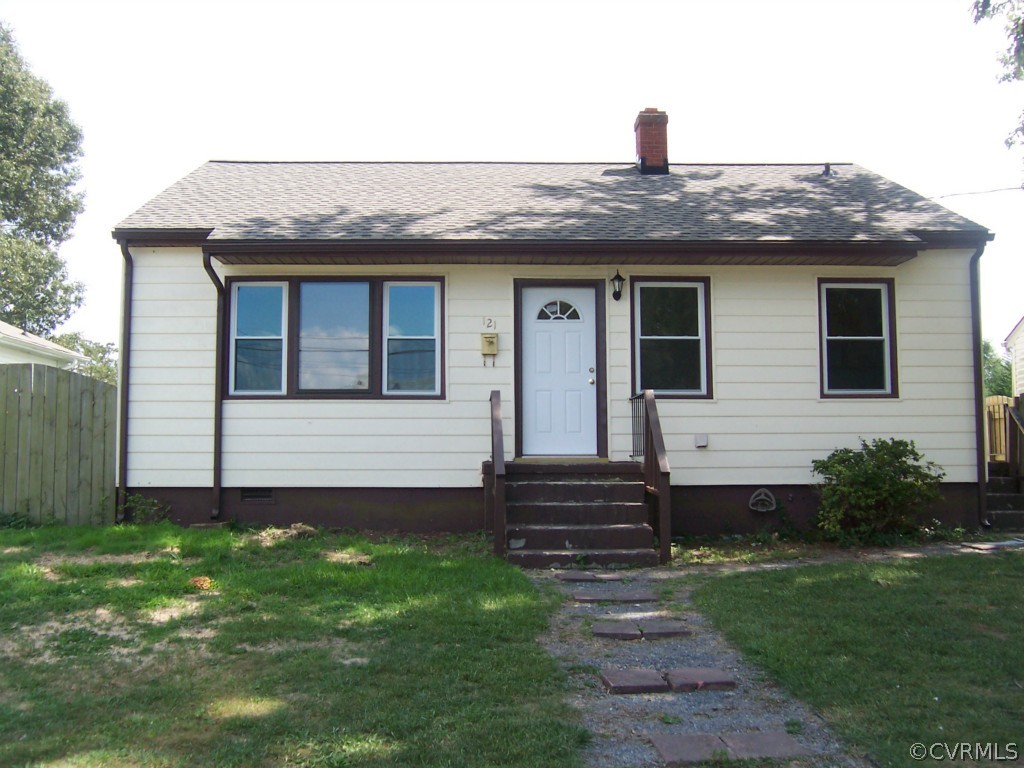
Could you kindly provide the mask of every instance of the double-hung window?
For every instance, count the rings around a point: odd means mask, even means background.
[[[820,291],[821,357],[822,393],[826,396],[896,396],[897,388],[895,379],[894,312],[893,282],[889,280],[866,280],[830,281],[822,280],[819,284]]]
[[[334,280],[328,279],[294,279],[285,281],[234,281],[231,285],[231,308],[229,394],[237,396],[349,397],[436,396],[442,395],[441,348],[441,306],[442,286],[439,280],[388,281],[381,279]]]
[[[704,279],[674,281],[662,280],[638,280],[633,282],[634,382],[637,391],[651,389],[660,394],[672,396],[710,397],[712,389],[709,368],[709,318],[708,299],[709,281]]]
[[[285,284],[281,283],[235,284],[233,291],[233,304],[231,349],[232,369],[232,391],[254,394],[282,394],[285,390],[285,363],[287,348],[285,334],[287,322],[286,313]]]

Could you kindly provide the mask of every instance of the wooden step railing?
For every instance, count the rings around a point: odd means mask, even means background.
[[[491,481],[485,497],[485,511],[492,522],[494,534],[494,553],[502,558],[506,551],[506,509],[504,443],[500,391],[495,390],[490,393],[491,443]]]
[[[1010,473],[1018,482],[1018,488],[1021,479],[1024,475],[1024,417],[1021,412],[1021,397],[1016,397],[1012,402],[1004,405],[1006,417],[1005,422],[1005,439],[1006,457]]]
[[[670,467],[661,426],[654,392],[649,389],[631,398],[631,407],[633,419],[633,459],[642,459],[646,498],[650,523],[659,540],[659,560],[663,565],[671,560],[671,494]]]

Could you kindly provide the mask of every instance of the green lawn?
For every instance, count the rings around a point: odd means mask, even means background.
[[[820,710],[837,731],[880,766],[920,765],[909,754],[914,743],[955,745],[962,743],[1003,745],[1002,756],[1009,756],[1008,744],[1024,759],[1024,551],[985,555],[963,555],[869,563],[848,562],[709,578],[694,596],[695,602],[745,655],[798,697]]]
[[[414,539],[377,541],[338,535],[289,538],[216,530],[185,530],[165,524],[88,530],[51,527],[0,534],[0,766],[189,766],[575,766],[586,735],[564,701],[564,678],[536,640],[557,601],[536,591],[522,573],[485,553],[483,540],[463,538],[428,546]]]

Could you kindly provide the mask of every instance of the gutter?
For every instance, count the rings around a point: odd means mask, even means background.
[[[210,519],[217,520],[221,515],[222,477],[222,450],[223,392],[224,358],[220,343],[223,336],[223,324],[225,287],[212,265],[211,255],[204,250],[203,261],[204,268],[217,292],[216,336],[215,351],[215,378],[213,468],[213,483]]]
[[[120,249],[124,260],[123,283],[122,327],[119,360],[119,415],[117,501],[115,522],[124,522],[126,517],[128,444],[128,414],[130,387],[130,366],[133,281],[133,259],[126,241],[120,241]]]
[[[981,322],[980,275],[979,263],[986,246],[983,241],[976,249],[969,262],[974,370],[976,441],[978,512],[978,523],[981,528],[988,529],[993,524],[987,509],[987,448],[984,431],[985,407],[984,403],[983,362],[982,348],[983,342]]]

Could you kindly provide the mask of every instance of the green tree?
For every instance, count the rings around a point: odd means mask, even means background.
[[[69,281],[65,263],[51,247],[0,232],[0,319],[29,332],[45,336],[66,320],[83,303],[84,291],[81,283]]]
[[[986,397],[994,395],[1012,396],[1012,376],[1010,360],[1005,356],[997,352],[993,344],[987,340],[983,340],[983,375],[984,393]]]
[[[71,332],[52,336],[50,340],[62,346],[80,353],[88,357],[90,361],[76,369],[81,373],[115,386],[118,384],[118,354],[116,346],[111,343],[102,343],[90,341],[77,332]]]
[[[20,55],[10,30],[0,23],[0,229],[6,233],[47,245],[59,244],[68,238],[77,215],[82,209],[83,195],[74,188],[80,178],[81,130],[70,118],[66,104],[55,98],[48,84],[31,73]]]
[[[1008,42],[1006,51],[1002,58],[1003,70],[1002,81],[1024,81],[1024,0],[974,0],[973,9],[975,23],[985,19],[1002,18]],[[1011,132],[1006,141],[1008,146],[1024,143],[1024,112],[1022,112],[1019,125]]]
[[[55,248],[69,237],[77,214],[82,210],[83,195],[75,187],[80,177],[81,131],[69,118],[67,106],[55,97],[47,83],[32,74],[21,57],[10,30],[0,22],[0,318],[27,331],[45,336],[83,303],[83,285],[69,280],[65,263]]]

